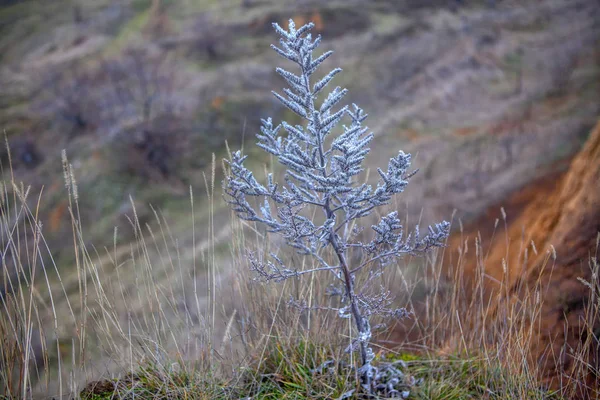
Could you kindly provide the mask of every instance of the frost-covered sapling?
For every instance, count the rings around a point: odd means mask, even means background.
[[[416,227],[414,233],[406,234],[396,211],[391,212],[371,227],[373,232],[371,241],[359,241],[351,228],[359,219],[369,216],[373,211],[390,203],[393,196],[403,192],[414,172],[410,172],[411,156],[401,151],[390,159],[386,170],[378,169],[380,179],[375,187],[361,182],[362,165],[374,135],[363,124],[367,116],[357,105],[338,107],[348,90],[337,87],[322,97],[324,90],[341,69],[337,67],[315,82],[314,75],[318,68],[333,52],[328,51],[314,59],[313,54],[321,42],[320,36],[313,39],[310,33],[312,22],[296,30],[292,20],[287,31],[274,22],[275,31],[281,36],[280,47],[271,46],[279,55],[295,64],[298,71],[290,72],[281,68],[275,69],[289,85],[281,94],[273,92],[278,100],[302,119],[303,125],[292,125],[284,121],[276,127],[270,118],[262,120],[261,133],[257,135],[259,147],[273,155],[286,168],[284,182],[276,183],[271,173],[265,184],[260,183],[244,165],[245,156],[238,151],[228,160],[229,172],[224,182],[225,198],[240,218],[266,225],[267,231],[281,235],[298,253],[315,258],[317,267],[305,270],[292,269],[273,253],[267,262],[253,255],[250,259],[252,270],[264,281],[279,281],[311,273],[331,272],[340,286],[331,289],[342,297],[342,306],[336,310],[341,318],[352,318],[356,330],[354,339],[348,350],[360,352],[360,374],[364,390],[368,393],[384,391],[390,395],[398,394],[393,383],[399,381],[371,363],[375,356],[369,345],[372,336],[370,318],[375,315],[402,317],[407,314],[407,310],[391,308],[392,301],[390,293],[382,288],[372,289],[374,278],[381,275],[386,267],[405,254],[418,254],[443,244],[449,232],[449,223],[445,221],[429,228],[427,235],[421,236]],[[357,272],[367,269],[370,273],[366,283],[359,285],[355,279]],[[304,211],[308,207],[317,207],[322,218],[310,219]],[[350,265],[349,252],[359,252],[362,256],[356,265]],[[335,263],[330,263],[323,255],[326,249],[333,251]],[[330,137],[335,128],[342,126],[338,137]],[[250,198],[257,198],[259,206],[250,203]],[[350,125],[341,125],[347,117]]]

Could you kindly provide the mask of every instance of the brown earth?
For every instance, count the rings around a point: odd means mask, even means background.
[[[573,357],[588,339],[593,343],[584,361],[590,363],[597,372],[600,359],[598,341],[600,322],[597,317],[591,319],[591,326],[582,323],[590,318],[587,314],[591,293],[579,279],[591,282],[597,281],[597,274],[593,275],[590,259],[597,256],[598,237],[600,230],[600,122],[598,122],[581,151],[575,156],[566,172],[553,172],[513,194],[501,203],[491,208],[482,217],[466,226],[462,234],[457,234],[450,239],[448,255],[452,258],[469,237],[480,236],[483,257],[478,263],[474,250],[464,256],[464,278],[474,284],[484,267],[483,283],[489,299],[501,299],[493,296],[507,287],[513,305],[528,303],[526,298],[540,289],[542,303],[536,316],[529,320],[535,323],[534,335],[531,339],[531,362],[538,366],[546,381],[555,387],[570,379],[582,379],[589,385],[597,385],[598,376],[575,377],[578,364]],[[501,308],[496,300],[492,300],[492,313]],[[503,207],[506,217],[506,232],[502,213]],[[588,396],[581,389],[577,395],[584,397]],[[497,228],[493,224],[494,218],[498,218]]]

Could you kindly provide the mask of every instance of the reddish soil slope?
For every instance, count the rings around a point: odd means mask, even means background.
[[[497,292],[500,287],[509,288],[512,304],[522,304],[523,299],[541,287],[541,306],[539,315],[534,317],[536,333],[531,341],[533,362],[537,364],[546,378],[555,386],[559,383],[558,377],[579,379],[584,378],[591,384],[599,377],[575,377],[577,365],[573,355],[588,338],[596,343],[586,355],[585,361],[599,367],[599,354],[600,318],[592,319],[590,325],[583,322],[590,319],[586,314],[590,301],[590,292],[578,278],[597,282],[597,275],[592,278],[591,257],[597,257],[597,242],[600,229],[600,121],[593,130],[582,150],[575,156],[566,172],[552,174],[529,185],[495,207],[483,217],[466,228],[466,233],[451,238],[449,254],[454,254],[465,238],[480,233],[483,246],[483,262],[477,263],[473,253],[465,259],[465,277],[474,281],[481,266],[485,267],[484,286],[489,296]],[[497,216],[500,221],[494,234],[489,228]],[[500,210],[501,205],[506,211],[506,232]],[[492,300],[492,307],[498,309],[499,305]]]

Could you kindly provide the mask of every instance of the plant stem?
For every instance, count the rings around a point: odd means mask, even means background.
[[[360,343],[361,363],[361,367],[369,363],[368,356],[368,346],[366,342],[360,339],[366,332],[367,328],[365,325],[363,317],[357,303],[354,291],[354,282],[343,251],[332,228],[331,230],[329,240],[340,262],[340,268],[343,274],[346,292],[350,303],[352,313],[357,329]],[[363,382],[370,389],[370,377],[366,374],[362,376]]]

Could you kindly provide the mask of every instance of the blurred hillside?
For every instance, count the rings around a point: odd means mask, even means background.
[[[152,213],[144,204],[151,203],[167,212],[176,213],[187,198],[188,186],[202,187],[202,173],[213,151],[222,157],[225,140],[236,149],[246,137],[251,144],[260,117],[288,118],[269,93],[282,85],[273,70],[278,61],[267,45],[274,40],[269,23],[293,16],[298,22],[312,20],[336,54],[332,62],[346,69],[336,83],[350,89],[350,100],[361,104],[371,115],[371,126],[377,135],[373,160],[384,158],[400,149],[417,153],[418,179],[404,198],[411,215],[419,215],[421,208],[436,215],[423,215],[424,221],[447,216],[456,208],[461,216],[471,218],[536,177],[560,165],[578,150],[598,115],[599,7],[595,1],[478,2],[342,1],[338,2],[196,1],[11,1],[1,9],[0,123],[11,144],[15,174],[38,192],[43,183],[45,190],[42,213],[48,237],[62,237],[67,225],[61,222],[66,211],[59,151],[66,149],[78,180],[83,221],[95,221],[87,238],[99,245],[128,211],[130,193],[140,205],[139,217]]]
[[[207,233],[209,211],[204,188],[206,179],[210,180],[211,153],[217,154],[216,182],[220,182],[220,159],[226,155],[226,141],[231,149],[243,146],[257,164],[269,161],[252,146],[260,118],[266,117],[293,122],[296,118],[278,104],[270,93],[284,85],[273,69],[281,63],[269,46],[275,39],[270,22],[285,23],[291,16],[297,23],[313,21],[325,40],[323,48],[336,50],[328,65],[344,68],[333,84],[349,88],[349,101],[357,103],[370,114],[369,125],[376,135],[368,162],[375,167],[401,149],[416,156],[414,164],[420,171],[398,205],[412,224],[450,218],[454,209],[463,222],[477,221],[491,207],[497,208],[523,190],[537,190],[533,182],[562,174],[588,137],[600,112],[600,4],[593,0],[496,1],[396,0],[285,1],[271,0],[0,0],[0,126],[10,142],[10,151],[1,151],[3,173],[29,185],[32,208],[43,188],[39,214],[44,224],[44,234],[58,267],[69,276],[75,258],[69,208],[62,171],[61,150],[65,148],[78,184],[79,207],[85,240],[99,249],[113,244],[113,227],[118,226],[122,253],[127,255],[135,234],[127,218],[135,211],[142,226],[155,219],[155,211],[164,217],[180,246],[190,248],[181,260],[188,261],[201,249]],[[228,213],[216,191],[212,234],[222,238],[227,234]],[[195,220],[190,217],[189,185],[195,189]],[[199,227],[197,236],[191,236],[192,225]],[[552,179],[547,183],[553,190],[559,183]],[[66,288],[76,291],[75,280]],[[533,214],[536,208],[522,208]]]

